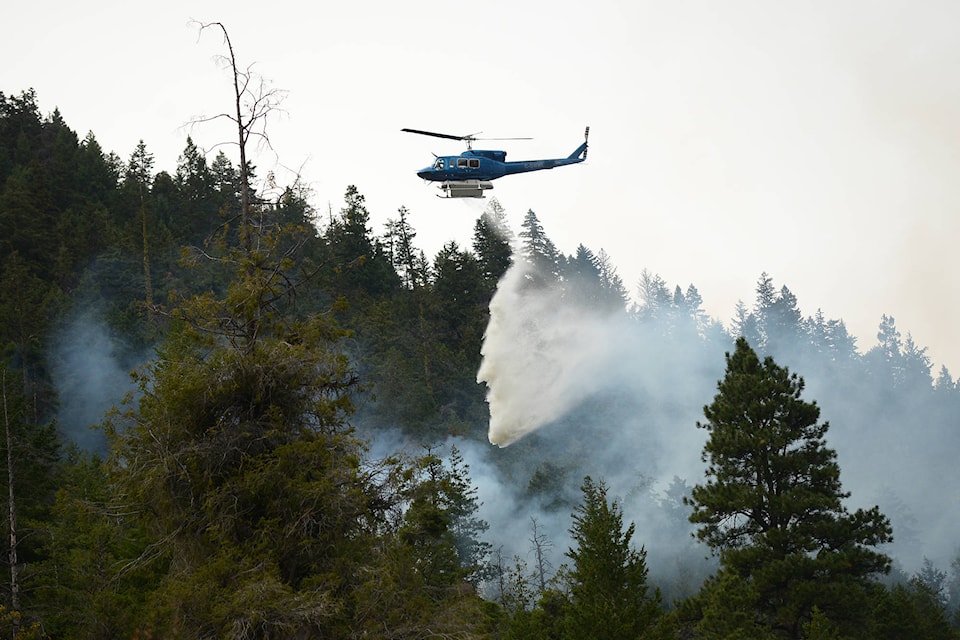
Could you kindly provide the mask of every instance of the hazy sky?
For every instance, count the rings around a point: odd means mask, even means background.
[[[960,3],[941,1],[774,2],[764,1],[559,1],[411,2],[167,2],[146,4],[114,1],[60,2],[15,4],[2,10],[6,31],[0,42],[0,90],[9,95],[35,87],[43,115],[57,108],[81,137],[92,130],[102,147],[127,159],[141,138],[155,157],[155,169],[173,172],[188,134],[205,149],[233,138],[224,126],[183,127],[192,119],[230,109],[232,86],[214,57],[227,51],[218,32],[199,33],[191,19],[225,23],[241,65],[250,65],[286,95],[284,114],[267,125],[277,157],[266,154],[257,159],[261,176],[272,168],[282,185],[297,169],[312,187],[317,208],[339,210],[346,185],[355,183],[367,200],[376,234],[401,205],[409,208],[419,244],[431,257],[449,239],[469,247],[474,221],[487,201],[443,201],[414,174],[437,154],[460,153],[461,144],[400,133],[402,127],[487,136],[532,136],[534,140],[486,145],[507,150],[510,160],[568,156],[581,141],[584,126],[591,125],[589,161],[581,165],[497,180],[494,191],[516,232],[527,209],[533,209],[560,251],[572,255],[578,243],[608,252],[632,294],[645,267],[672,285],[697,285],[709,314],[727,323],[739,298],[752,305],[756,281],[764,270],[795,293],[805,317],[821,308],[828,318],[843,318],[864,351],[874,344],[881,313],[893,315],[901,332],[928,349],[933,360],[960,375],[958,282],[953,251],[960,228],[960,42],[955,35]]]

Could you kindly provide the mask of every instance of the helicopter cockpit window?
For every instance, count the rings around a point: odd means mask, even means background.
[[[434,169],[439,170],[443,169],[444,167],[444,160],[441,158],[437,158],[434,165]]]

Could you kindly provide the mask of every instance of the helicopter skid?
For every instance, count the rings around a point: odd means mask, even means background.
[[[438,186],[445,194],[437,197],[450,198],[484,198],[484,190],[489,190],[493,188],[493,184],[488,181],[470,180],[464,181],[444,181]]]

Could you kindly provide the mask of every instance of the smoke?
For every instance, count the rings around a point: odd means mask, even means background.
[[[618,333],[610,326],[616,322],[613,315],[605,315],[565,304],[561,288],[555,283],[544,285],[534,284],[536,276],[531,265],[519,258],[503,277],[490,304],[490,319],[481,351],[483,358],[476,380],[488,386],[487,399],[490,409],[489,441],[504,448],[521,437],[559,418],[605,385],[604,369],[614,358],[617,346],[612,338]]]
[[[483,359],[476,379],[486,385],[490,416],[488,438],[499,450],[464,442],[457,443],[469,465],[483,503],[480,515],[491,524],[489,539],[502,558],[530,562],[536,536],[548,542],[551,567],[559,567],[570,545],[571,512],[581,499],[580,486],[585,475],[607,483],[610,497],[622,506],[626,523],[636,523],[635,547],[646,546],[651,575],[667,595],[678,597],[692,593],[709,573],[706,549],[696,548],[683,496],[703,475],[702,450],[705,432],[694,428],[699,412],[723,371],[723,353],[701,341],[694,346],[666,338],[651,327],[637,322],[621,309],[606,309],[579,299],[569,286],[542,276],[530,263],[516,255],[490,304],[490,318],[481,351]]]
[[[732,341],[718,333],[708,339],[666,334],[662,325],[637,321],[624,312],[604,313],[571,297],[557,284],[546,284],[526,261],[516,256],[493,297],[477,380],[488,385],[489,439],[498,449],[458,442],[472,468],[484,505],[481,514],[491,525],[488,540],[506,556],[530,557],[533,521],[553,542],[553,564],[558,566],[569,541],[570,512],[580,499],[579,486],[586,474],[609,484],[609,497],[622,504],[625,523],[636,523],[635,547],[646,546],[651,575],[665,591],[678,595],[696,589],[709,566],[703,561],[709,550],[693,542],[688,508],[681,501],[692,486],[705,481],[701,455],[707,434],[695,427],[725,371],[724,352],[732,350]],[[852,510],[877,504],[893,523],[895,544],[884,548],[905,572],[917,571],[925,556],[947,571],[960,541],[955,535],[960,519],[955,497],[960,489],[960,476],[950,454],[960,438],[950,414],[938,414],[923,395],[890,397],[872,381],[832,362],[810,359],[798,343],[773,354],[778,364],[802,376],[807,384],[803,397],[821,407],[820,420],[831,423],[826,444],[837,451],[843,489],[852,493],[846,504]]]
[[[120,404],[126,394],[135,388],[130,373],[137,365],[126,353],[125,346],[114,337],[104,321],[93,311],[88,309],[78,313],[66,323],[53,339],[50,360],[52,364],[52,380],[58,394],[59,404],[56,419],[61,432],[83,450],[102,453],[107,449],[104,434],[96,429],[111,408]]]

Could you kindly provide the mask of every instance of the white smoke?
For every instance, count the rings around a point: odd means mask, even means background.
[[[126,394],[136,389],[130,375],[136,364],[121,355],[125,348],[110,331],[105,321],[92,311],[85,310],[72,317],[53,338],[50,358],[52,365],[52,380],[57,391],[59,404],[57,415],[57,422],[61,431],[82,449],[102,453],[107,446],[103,433],[95,429],[111,408],[120,404]]]
[[[734,346],[719,335],[704,341],[664,334],[655,324],[636,321],[624,312],[602,313],[565,296],[559,284],[544,285],[529,263],[517,256],[493,297],[477,380],[488,385],[489,441],[502,449],[469,450],[473,468],[479,471],[491,541],[512,553],[526,553],[531,519],[538,521],[563,551],[571,503],[579,498],[577,488],[584,475],[607,481],[612,495],[623,501],[625,519],[637,523],[637,543],[646,545],[652,570],[669,579],[691,570],[672,563],[706,554],[705,547],[691,548],[685,506],[664,510],[664,498],[675,478],[690,486],[704,482],[704,465],[700,457],[707,434],[695,426],[724,373],[724,353]],[[779,365],[788,367],[808,382],[803,398],[822,407],[821,420],[831,423],[826,444],[837,451],[843,488],[852,494],[846,505],[851,509],[876,505],[893,520],[895,545],[885,548],[906,571],[916,571],[925,556],[947,570],[958,546],[956,498],[960,477],[949,457],[957,438],[953,423],[920,400],[878,413],[874,404],[881,401],[871,381],[839,377],[830,362],[818,362],[787,349],[775,356]],[[564,506],[551,507],[544,502],[544,474],[549,475],[546,492]],[[497,462],[498,474],[480,461]]]
[[[565,415],[604,384],[604,374],[617,356],[617,345],[612,339],[611,325],[623,319],[565,303],[561,289],[556,283],[533,285],[533,266],[517,258],[502,279],[490,304],[490,318],[481,351],[483,358],[476,380],[488,386],[487,399],[490,409],[489,441],[504,448],[527,434]]]

